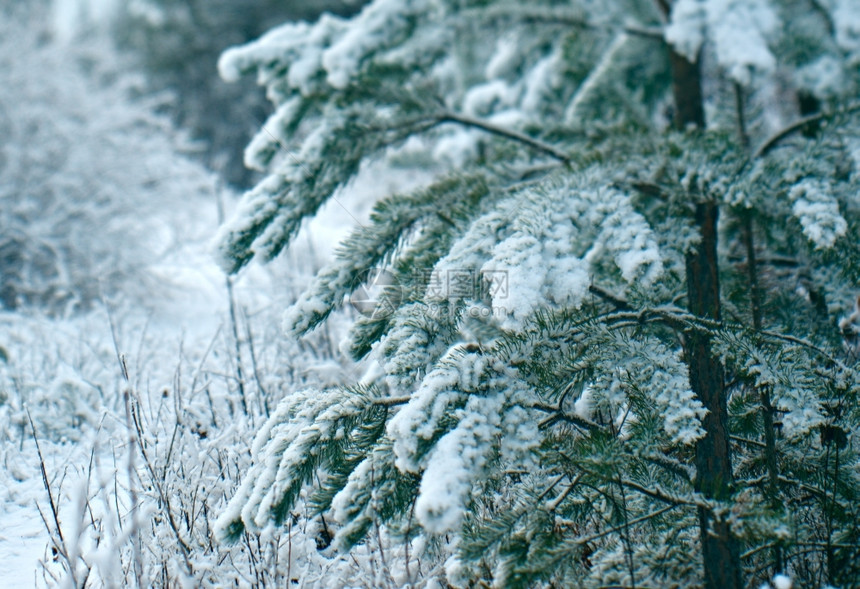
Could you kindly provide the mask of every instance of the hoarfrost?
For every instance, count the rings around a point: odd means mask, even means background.
[[[798,219],[807,238],[814,243],[817,249],[828,249],[833,247],[837,239],[845,235],[848,228],[847,223],[840,213],[838,201],[832,196],[832,189],[827,183],[819,180],[805,179],[791,189],[789,196],[793,203],[793,213]]]

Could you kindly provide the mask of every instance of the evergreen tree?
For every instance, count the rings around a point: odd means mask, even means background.
[[[857,182],[860,158],[857,94],[860,56],[860,10],[849,0],[538,1],[525,6],[513,1],[377,0],[349,20],[324,15],[316,24],[290,23],[221,56],[220,71],[227,80],[254,71],[277,108],[245,152],[246,164],[267,174],[219,234],[219,256],[227,272],[279,255],[300,226],[353,177],[364,162],[381,159],[433,169],[438,179],[418,192],[385,196],[285,316],[286,331],[298,337],[324,322],[379,267],[390,277],[375,308],[353,324],[348,350],[374,367],[355,387],[291,392],[252,444],[254,463],[217,525],[226,539],[292,520],[299,504],[311,505],[339,552],[367,542],[397,547],[386,572],[397,585],[422,580],[457,586],[670,586],[741,587],[788,576],[801,586],[856,586],[860,577],[857,346],[860,324]]]

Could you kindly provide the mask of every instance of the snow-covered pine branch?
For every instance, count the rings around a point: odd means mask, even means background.
[[[220,236],[223,267],[235,272],[256,255],[265,260],[283,249],[302,221],[348,183],[363,161],[414,166],[438,178],[425,189],[401,196],[381,195],[369,225],[358,229],[285,317],[290,338],[322,324],[374,265],[395,276],[402,289],[352,326],[348,350],[372,364],[361,384],[392,400],[384,414],[362,414],[370,400],[346,389],[293,395],[257,439],[252,466],[221,525],[253,528],[274,522],[307,497],[329,521],[335,516],[335,549],[351,552],[398,537],[398,582],[522,587],[552,584],[738,587],[768,582],[783,571],[803,585],[860,574],[851,562],[860,538],[847,515],[814,493],[821,476],[843,507],[860,486],[854,473],[857,381],[850,368],[857,341],[848,321],[860,277],[857,112],[848,107],[860,86],[853,40],[856,11],[840,0],[808,7],[762,0],[680,0],[674,3],[573,2],[555,22],[555,3],[414,1],[378,0],[349,21],[326,16],[315,24],[288,24],[221,59],[226,77],[256,72],[277,110],[248,152],[248,161],[268,173]],[[433,569],[410,570],[409,549],[420,539]],[[805,549],[825,537],[831,551]],[[378,436],[361,435],[361,418]],[[332,428],[349,413],[349,428]]]

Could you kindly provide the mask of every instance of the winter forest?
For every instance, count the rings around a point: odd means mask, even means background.
[[[860,0],[104,0],[0,0],[0,587],[89,588],[630,588],[783,589],[860,587]]]

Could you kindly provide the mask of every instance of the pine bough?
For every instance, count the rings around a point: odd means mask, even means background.
[[[674,3],[533,3],[376,0],[349,21],[326,15],[315,24],[288,24],[221,56],[220,71],[227,80],[254,72],[277,108],[246,152],[246,164],[269,174],[245,199],[217,238],[219,259],[229,273],[279,254],[307,218],[356,175],[364,161],[381,160],[435,170],[438,180],[413,194],[386,195],[284,318],[289,336],[302,336],[343,304],[367,268],[386,268],[402,287],[393,312],[358,318],[351,332],[350,351],[377,367],[356,387],[289,392],[251,447],[254,463],[217,525],[224,540],[285,523],[302,503],[337,524],[331,550],[347,552],[373,533],[405,548],[405,565],[391,571],[393,583],[506,586],[714,586],[715,566],[737,570],[747,583],[792,577],[800,585],[853,584],[860,575],[857,439],[857,325],[847,319],[860,282],[857,111],[860,11],[848,1],[780,3],[764,0],[679,0]],[[715,264],[708,313],[691,299],[691,255],[712,248]],[[702,450],[718,429],[725,435],[729,469],[712,488],[703,482]],[[720,398],[701,396],[701,366],[716,367]],[[720,562],[701,541],[711,528],[730,560]],[[719,216],[718,230],[707,237],[705,210]]]

